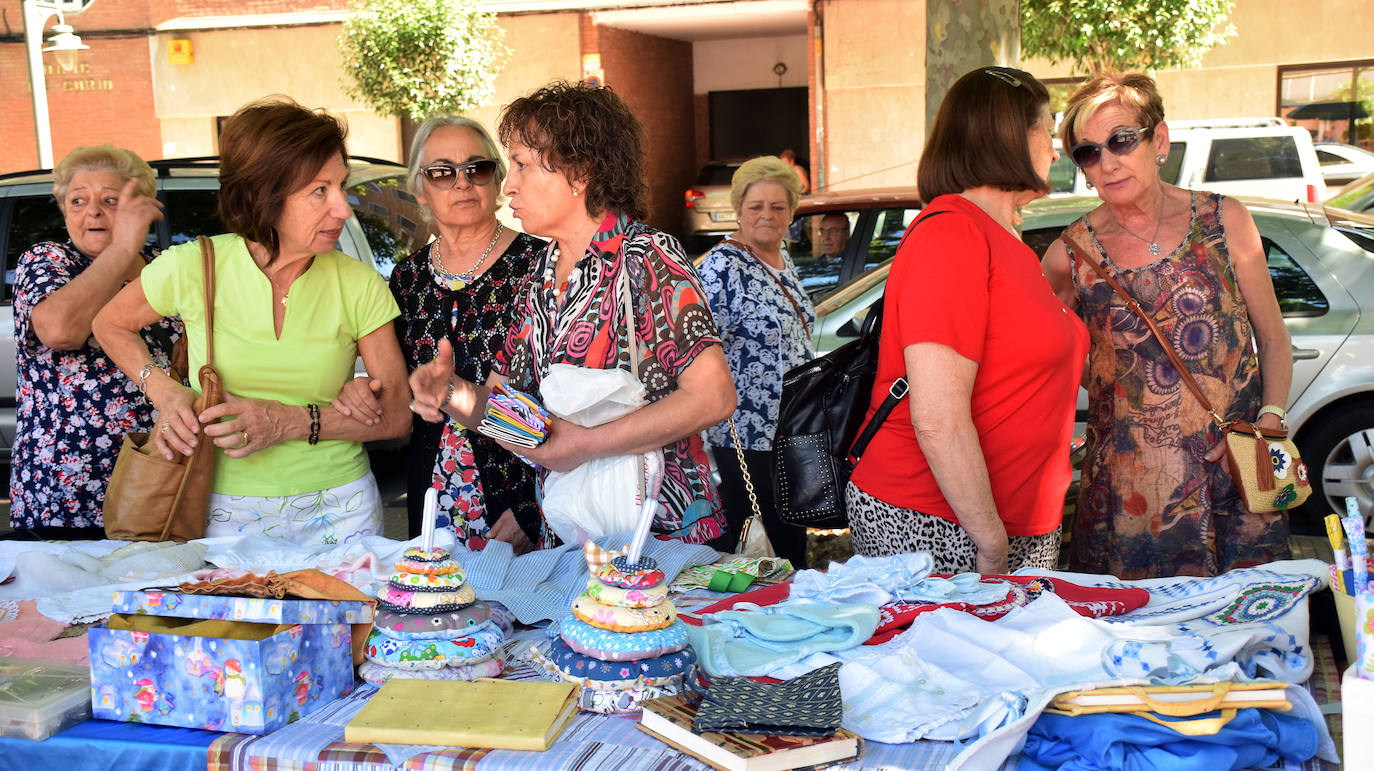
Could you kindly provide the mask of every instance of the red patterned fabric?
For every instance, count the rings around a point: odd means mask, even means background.
[[[894,603],[881,607],[878,627],[865,644],[874,645],[886,642],[906,630],[918,615],[943,607],[970,613],[991,622],[1047,593],[1055,594],[1080,616],[1101,617],[1120,615],[1144,606],[1149,600],[1149,591],[1138,588],[1087,587],[1056,578],[1029,576],[985,575],[983,582],[1004,581],[1013,584],[1004,600],[986,605],[973,605],[966,603]],[[787,582],[739,594],[703,608],[694,614],[678,613],[685,623],[700,626],[702,615],[732,609],[743,603],[765,606],[776,604],[788,598],[791,584]],[[949,577],[936,574],[931,577]]]

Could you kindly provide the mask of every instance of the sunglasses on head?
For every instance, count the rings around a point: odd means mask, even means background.
[[[1096,165],[1101,160],[1103,148],[1116,155],[1123,156],[1134,151],[1150,130],[1145,127],[1129,127],[1115,130],[1104,143],[1099,143],[1084,141],[1077,144],[1070,150],[1069,154],[1074,164],[1083,169]]]
[[[460,164],[433,164],[422,168],[421,172],[424,178],[437,189],[450,189],[456,184],[460,173],[466,176],[468,183],[478,186],[486,185],[492,181],[498,168],[497,160],[483,159]]]

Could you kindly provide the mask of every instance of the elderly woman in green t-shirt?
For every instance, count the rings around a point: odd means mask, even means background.
[[[136,331],[164,316],[181,316],[187,331],[190,372],[195,373],[206,359],[201,254],[196,242],[169,249],[117,295],[94,320],[93,329],[104,350],[141,388],[160,414],[154,443],[170,460],[173,450],[187,455],[198,441],[211,441],[218,448],[206,536],[260,534],[297,543],[341,543],[355,536],[380,533],[381,498],[361,442],[401,436],[409,426],[407,373],[391,322],[400,313],[384,281],[372,268],[336,250],[336,242],[351,213],[345,187],[349,173],[343,125],[330,115],[281,99],[251,103],[227,120],[222,131],[219,215],[232,232],[212,239],[215,249],[214,364],[223,377],[226,401],[197,415],[192,406],[196,393],[157,367]],[[353,376],[356,356],[361,355],[382,408],[380,414],[328,408]]]

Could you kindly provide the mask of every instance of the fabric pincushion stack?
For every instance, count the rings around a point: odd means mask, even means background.
[[[495,654],[505,637],[486,604],[476,601],[475,592],[458,562],[444,549],[411,548],[394,565],[394,571],[377,594],[380,605],[364,650],[366,660],[360,667],[360,675],[367,681],[379,685],[392,678],[460,680],[499,676],[502,666]]]
[[[590,573],[586,591],[573,600],[570,616],[550,628],[553,635],[543,663],[548,670],[583,687],[579,706],[586,711],[605,713],[637,712],[644,700],[677,693],[696,662],[696,656],[689,646],[686,625],[676,618],[676,609],[667,597],[668,581],[653,559],[609,555],[590,542],[584,546]]]

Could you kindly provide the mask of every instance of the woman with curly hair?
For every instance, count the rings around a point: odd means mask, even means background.
[[[502,382],[535,393],[555,362],[604,371],[630,364],[631,332],[642,357],[634,374],[646,389],[646,406],[592,430],[554,417],[545,443],[532,450],[501,443],[548,471],[568,471],[594,459],[662,450],[665,467],[652,529],[690,543],[705,543],[723,534],[724,516],[710,477],[700,431],[732,415],[737,399],[720,341],[696,273],[677,240],[638,221],[645,213],[641,124],[612,90],[556,81],[505,108],[497,131],[511,162],[503,191],[525,232],[549,239],[517,304],[505,345],[483,386],[454,375],[451,346],[440,340],[438,358],[411,374],[415,411],[431,421],[452,417],[465,426],[477,426],[485,412],[489,389]],[[626,318],[621,275],[627,278],[632,318]]]

